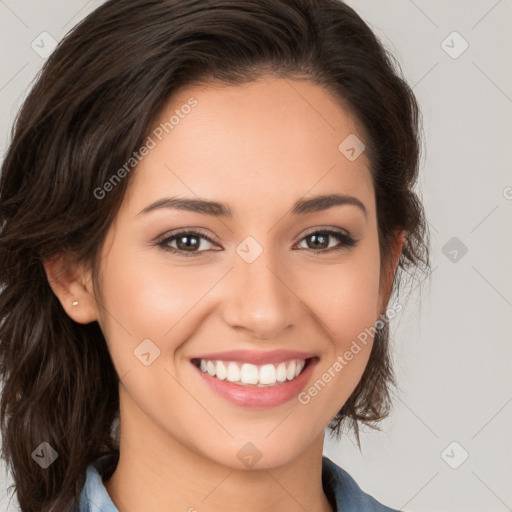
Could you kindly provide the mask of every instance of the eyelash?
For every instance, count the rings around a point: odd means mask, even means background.
[[[181,230],[156,242],[156,245],[166,251],[187,257],[196,256],[206,251],[192,251],[190,252],[184,251],[168,246],[169,243],[185,235],[187,235],[203,239],[213,244],[216,244],[211,238],[197,231],[191,230]],[[315,251],[314,249],[307,249],[317,254],[331,253],[333,251],[341,251],[357,245],[358,241],[345,233],[326,229],[311,232],[305,235],[298,243],[313,235],[319,235],[319,234],[332,236],[338,240],[341,245],[326,249],[320,249]]]

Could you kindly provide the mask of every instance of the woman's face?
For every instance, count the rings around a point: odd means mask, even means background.
[[[382,312],[384,291],[379,289],[380,263],[374,193],[368,159],[354,136],[365,140],[354,119],[321,87],[308,82],[266,77],[242,86],[196,86],[181,90],[164,109],[134,175],[102,250],[98,317],[121,382],[120,388],[122,432],[139,429],[146,439],[166,439],[210,460],[233,467],[247,466],[245,456],[261,457],[257,467],[270,467],[289,462],[324,435],[325,427],[349,397],[361,377],[372,347],[371,335],[363,345],[358,337],[372,328]],[[349,200],[327,203],[313,198],[337,194]],[[292,360],[308,362],[298,378]],[[184,208],[185,203],[170,203],[175,199],[197,201],[196,208]],[[199,205],[199,201],[221,203],[224,207]],[[246,386],[227,381],[238,379],[240,370]],[[198,232],[169,238],[179,230]],[[256,386],[261,380],[275,385]],[[201,357],[208,371],[201,371]]]

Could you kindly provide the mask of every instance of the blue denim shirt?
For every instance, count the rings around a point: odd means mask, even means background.
[[[338,466],[328,458],[323,455],[322,464],[322,482],[324,490],[335,511],[352,512],[398,512],[397,510],[386,507],[367,494],[363,492],[353,478],[344,470]],[[95,465],[90,465],[87,469],[85,484],[80,496],[78,512],[119,512],[111,500],[103,484],[101,475]]]

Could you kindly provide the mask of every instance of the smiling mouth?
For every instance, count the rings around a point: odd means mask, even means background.
[[[301,374],[314,358],[302,359],[292,359],[278,363],[271,364],[257,365],[249,363],[241,363],[233,361],[213,360],[199,359],[195,358],[191,360],[193,364],[203,372],[219,380],[224,380],[241,386],[256,387],[267,387],[276,386],[293,380]]]

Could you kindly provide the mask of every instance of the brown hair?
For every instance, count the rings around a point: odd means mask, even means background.
[[[179,87],[214,79],[230,86],[250,81],[265,73],[290,78],[301,76],[327,88],[349,107],[364,129],[376,196],[379,238],[383,270],[389,265],[390,249],[399,229],[407,232],[392,288],[397,291],[402,271],[429,267],[428,233],[423,208],[413,188],[417,179],[420,149],[418,105],[397,64],[362,19],[350,7],[337,0],[109,0],[94,11],[65,36],[48,60],[18,115],[2,168],[0,187],[0,370],[3,386],[0,411],[2,434],[2,455],[11,469],[22,512],[74,510],[85,481],[85,469],[92,461],[119,448],[114,428],[119,408],[118,379],[103,335],[96,321],[85,326],[71,320],[51,290],[42,261],[63,252],[96,269],[103,239],[122,201],[130,176],[126,176],[100,201],[94,193],[143,143],[162,107]],[[389,351],[388,323],[377,331],[370,359],[359,384],[329,426],[337,435],[346,420],[358,435],[358,421],[372,426],[390,412],[390,387],[394,382]],[[30,455],[45,440],[59,453],[55,462],[43,470]]]

